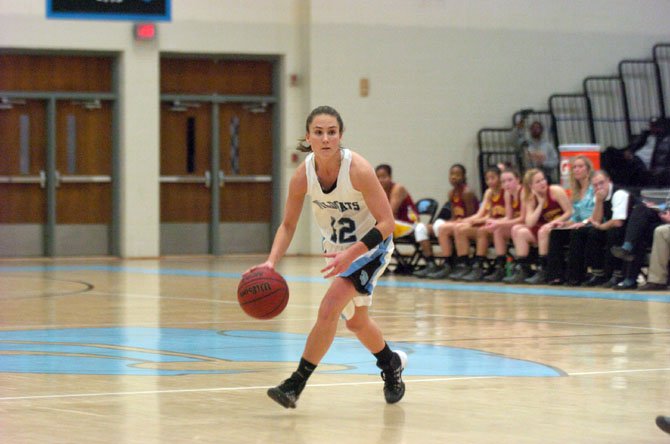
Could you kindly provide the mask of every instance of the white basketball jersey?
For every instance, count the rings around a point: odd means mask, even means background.
[[[314,154],[310,153],[306,158],[307,190],[315,219],[323,237],[324,252],[342,251],[360,239],[375,226],[376,222],[368,208],[361,193],[353,187],[350,177],[350,168],[353,154],[347,149],[341,149],[341,164],[336,184],[330,192],[326,193],[322,190],[316,172]]]

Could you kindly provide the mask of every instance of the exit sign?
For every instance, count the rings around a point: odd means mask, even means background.
[[[46,0],[46,6],[47,18],[62,19],[118,20],[137,21],[171,21],[171,0]]]

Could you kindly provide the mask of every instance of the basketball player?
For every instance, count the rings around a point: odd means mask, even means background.
[[[306,194],[310,196],[309,202],[323,238],[323,247],[328,263],[321,271],[325,278],[334,278],[321,302],[316,322],[308,337],[302,357],[296,371],[278,386],[268,390],[268,396],[286,408],[294,408],[306,382],[333,342],[340,314],[346,319],[346,326],[376,358],[384,384],[384,394],[387,403],[396,403],[404,397],[405,387],[401,375],[407,361],[407,355],[401,351],[392,351],[386,343],[378,326],[368,315],[368,308],[372,302],[372,293],[378,279],[388,264],[394,247],[392,239],[394,220],[390,205],[371,165],[360,155],[340,146],[344,127],[342,119],[336,109],[322,105],[311,112],[306,121],[306,136],[297,149],[311,152],[291,177],[284,218],[276,233],[268,259],[263,263],[251,268],[248,272],[260,267],[274,267],[285,253],[293,237]]]
[[[394,239],[411,234],[418,219],[418,210],[411,196],[404,185],[393,181],[392,176],[392,167],[387,164],[381,164],[375,167],[375,172],[378,179],[383,188],[390,203],[395,220],[395,226],[393,235]]]
[[[538,233],[542,226],[548,223],[565,222],[572,215],[572,205],[564,189],[558,185],[549,185],[543,170],[537,169],[528,169],[524,175],[523,188],[524,201],[521,205],[526,208],[525,223],[517,225],[512,228],[512,236],[516,257],[516,266],[512,275],[504,278],[503,282],[512,284],[527,283],[537,283],[530,281],[528,276],[530,269],[529,252],[531,245],[538,245]],[[548,250],[548,238],[546,245],[539,244],[539,254],[545,259],[538,264],[539,270],[546,270],[546,247]]]

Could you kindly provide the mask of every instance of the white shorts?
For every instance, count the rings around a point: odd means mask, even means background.
[[[423,223],[418,223],[414,229],[414,233],[416,242],[420,242],[428,240],[430,238],[427,225]],[[436,219],[432,225],[433,233],[437,237],[440,227],[448,221],[441,219]]]
[[[354,260],[348,269],[338,275],[351,281],[358,293],[345,307],[342,312],[344,319],[351,319],[354,315],[356,306],[372,306],[372,295],[378,279],[387,267],[391,259],[394,247],[392,236],[390,236],[376,247]],[[330,252],[331,249],[324,244],[326,252]],[[335,252],[339,248],[332,248]]]

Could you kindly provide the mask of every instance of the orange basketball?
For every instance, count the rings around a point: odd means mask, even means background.
[[[289,292],[287,284],[283,277],[275,271],[267,267],[263,267],[257,269],[243,277],[239,283],[237,293],[238,297],[238,301],[245,313],[252,317],[259,319],[269,319],[273,318],[281,313],[287,305],[289,297]]]

